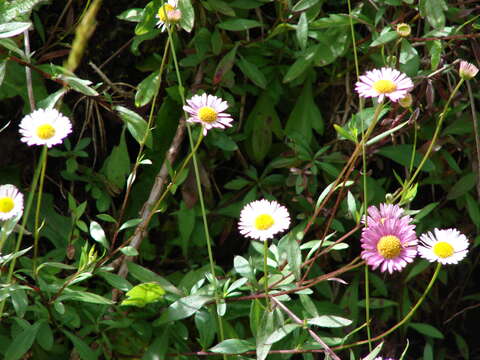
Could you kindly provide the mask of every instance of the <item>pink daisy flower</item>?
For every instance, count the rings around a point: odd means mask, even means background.
[[[365,98],[372,97],[378,97],[379,102],[383,101],[385,96],[389,98],[391,101],[396,102],[405,97],[407,93],[413,89],[413,83],[411,79],[403,73],[395,69],[384,67],[383,68],[367,71],[365,75],[361,76],[355,86],[355,90],[359,93],[360,96]]]
[[[402,216],[402,209],[394,205],[385,205],[379,209],[373,206],[368,208],[368,226],[362,230],[361,243],[362,251],[361,256],[366,262],[374,270],[379,267],[382,272],[388,271],[390,274],[394,271],[401,271],[408,263],[412,262],[417,254],[417,239],[415,231],[415,225],[411,224],[411,220],[410,216]]]
[[[379,209],[375,206],[369,206],[367,213],[368,217],[367,218],[367,222],[369,225],[373,223],[381,222],[389,218],[400,218],[403,213],[403,209],[396,205],[383,203],[379,205]],[[365,217],[361,222],[365,223]]]
[[[222,99],[212,95],[203,94],[201,95],[196,95],[186,101],[188,103],[182,108],[191,116],[186,120],[189,122],[197,122],[202,124],[203,128],[203,134],[206,135],[208,130],[215,128],[219,128],[223,129],[227,127],[232,127],[231,123],[233,120],[229,114],[224,112],[228,107],[227,102]]]

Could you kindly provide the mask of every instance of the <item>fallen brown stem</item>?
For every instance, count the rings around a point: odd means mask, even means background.
[[[322,346],[326,353],[328,353],[332,359],[337,360],[341,360],[328,346],[312,329],[308,328],[307,329],[307,330],[311,337],[318,343]],[[287,313],[290,318],[295,322],[300,325],[305,325],[305,322],[299,318],[282,303],[276,299],[275,298],[271,298],[272,302],[273,302],[286,313]]]

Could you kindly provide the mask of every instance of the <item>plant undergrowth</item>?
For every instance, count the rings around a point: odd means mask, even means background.
[[[84,1],[6,0],[0,3],[0,137],[3,146],[0,161],[0,354],[3,359],[291,359],[477,359],[480,353],[475,333],[480,295],[477,277],[480,216],[480,142],[477,119],[480,10],[475,1],[418,0],[188,0]]]

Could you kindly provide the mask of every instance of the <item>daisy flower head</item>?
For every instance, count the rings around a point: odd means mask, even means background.
[[[428,232],[420,236],[420,244],[418,248],[419,255],[423,258],[431,262],[437,261],[443,265],[448,264],[456,264],[465,258],[468,252],[469,242],[465,235],[461,234],[457,229],[446,229],[442,230],[435,228],[432,232]]]
[[[181,18],[182,14],[180,10],[177,8],[178,4],[178,0],[168,0],[160,7],[156,16],[159,19],[156,26],[160,27],[162,32],[166,30],[166,26],[169,24],[178,22]]]
[[[380,267],[381,272],[387,271],[391,274],[394,271],[401,271],[408,263],[412,262],[417,254],[417,239],[415,231],[415,225],[411,224],[411,218],[408,216],[401,216],[400,208],[391,205],[383,208],[383,213],[369,208],[369,214],[367,226],[362,230],[361,241],[362,252],[361,256],[366,262],[374,270]]]
[[[50,148],[51,146],[62,143],[65,138],[71,133],[72,129],[71,123],[69,119],[55,109],[39,109],[24,117],[19,125],[20,129],[19,131],[22,136],[20,140],[30,146],[35,145],[45,145]]]
[[[22,193],[13,185],[8,184],[6,185],[0,185],[0,221],[8,220],[22,214],[23,210],[23,206],[24,198]]]
[[[386,219],[395,218],[399,219],[403,216],[407,217],[409,223],[411,219],[408,215],[403,215],[403,209],[397,205],[382,203],[378,207],[371,205],[367,210],[367,224],[369,225],[373,223],[377,223],[381,222],[383,223]],[[365,223],[365,216],[362,220],[363,223]]]
[[[379,102],[383,101],[386,96],[392,101],[395,102],[405,97],[407,93],[413,89],[413,83],[411,79],[403,73],[395,69],[384,67],[383,68],[367,71],[365,75],[360,76],[359,81],[355,84],[355,89],[361,97],[367,98],[370,97],[378,97]]]
[[[230,114],[224,112],[228,107],[227,102],[220,98],[212,95],[203,94],[201,95],[195,95],[186,101],[188,103],[182,108],[191,116],[186,120],[189,122],[197,122],[203,125],[203,134],[206,135],[208,130],[215,128],[219,128],[223,129],[227,127],[232,127],[231,123],[233,120]]]
[[[290,222],[290,217],[287,209],[275,201],[270,201],[264,199],[251,202],[243,207],[240,214],[239,228],[241,235],[262,241],[265,241],[274,237],[274,235],[289,228]]]
[[[465,80],[469,80],[476,76],[479,70],[475,65],[466,61],[461,61],[460,63],[460,67],[459,71],[460,77],[464,79]]]

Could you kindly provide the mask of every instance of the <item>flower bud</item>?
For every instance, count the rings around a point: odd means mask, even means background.
[[[399,105],[404,108],[410,108],[412,104],[413,100],[412,95],[409,93],[407,93],[403,98],[398,101]]]
[[[476,66],[471,63],[465,61],[461,61],[460,64],[460,70],[459,68],[460,77],[465,80],[469,80],[476,76],[479,70]]]
[[[411,28],[408,24],[404,23],[401,23],[397,25],[396,30],[397,34],[402,37],[408,37],[411,33]]]

